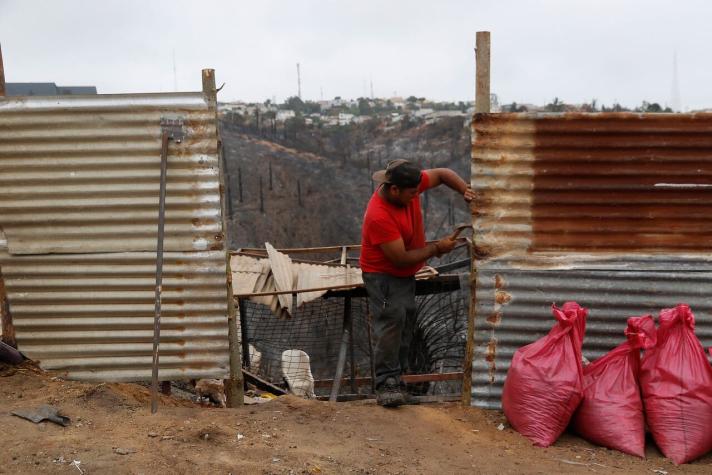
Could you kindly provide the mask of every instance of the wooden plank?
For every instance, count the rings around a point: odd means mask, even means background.
[[[363,287],[363,284],[342,284],[344,285],[328,286],[314,288],[302,289],[297,289],[281,291],[250,293],[237,294],[233,297],[242,298],[264,296],[284,295],[327,290],[350,289],[350,288]]]
[[[275,385],[246,370],[243,367],[242,373],[246,382],[252,384],[260,390],[269,392],[273,394],[280,395],[286,395],[288,391]]]
[[[347,245],[343,246],[312,247],[308,248],[289,248],[275,249],[281,253],[290,254],[318,253],[337,252],[341,252],[345,248],[349,250],[361,249],[361,245]],[[242,248],[242,252],[265,252],[264,248]]]
[[[406,383],[433,382],[439,381],[460,380],[463,376],[463,372],[449,372],[447,373],[419,374],[404,375],[400,378]]]
[[[490,32],[484,31],[476,32],[476,90],[475,113],[489,113],[491,109],[490,100]]]
[[[445,373],[418,374],[402,375],[401,377],[402,381],[408,384],[427,382],[446,381],[456,381],[462,379],[463,375],[463,372],[449,372]],[[331,387],[335,383],[333,379],[315,380],[315,388]],[[370,377],[358,377],[354,379],[356,386],[363,386],[371,384],[372,378]],[[351,381],[350,378],[341,378],[341,384],[347,384]]]
[[[229,357],[229,379],[224,380],[227,407],[235,408],[244,405],[244,381],[243,377],[240,338],[237,327],[237,318],[233,296],[232,276],[230,260],[231,256],[229,251],[225,245],[226,275],[227,323],[228,327]],[[215,122],[217,125],[217,92],[215,78],[215,71],[211,69],[202,69],[202,91],[215,115]],[[220,166],[219,173],[221,209],[221,218],[223,242],[228,242],[227,235],[228,231],[227,210],[225,191],[227,180],[226,176],[227,170]],[[219,127],[217,139],[218,145],[219,163],[224,165],[223,149],[219,135]]]
[[[463,364],[463,379],[461,401],[463,405],[470,406],[472,397],[472,366],[474,354],[474,341],[476,306],[476,293],[477,271],[474,255],[476,247],[475,234],[474,232],[470,244],[470,256],[471,260],[470,277],[470,296],[465,356]],[[476,33],[476,92],[475,113],[487,113],[491,112],[490,95],[490,32],[482,31]],[[473,203],[471,203],[471,211],[474,215]]]

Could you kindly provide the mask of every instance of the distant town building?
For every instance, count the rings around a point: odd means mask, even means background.
[[[354,119],[354,115],[353,114],[345,113],[342,112],[338,114],[338,124],[344,126],[342,125],[347,125],[351,123]]]
[[[423,108],[416,110],[414,114],[416,117],[421,118],[433,113],[435,109],[429,108]]]
[[[392,97],[389,99],[390,101],[396,109],[404,109],[406,106],[406,101],[401,97],[399,97],[395,96],[397,97]]]
[[[436,122],[442,119],[454,117],[460,117],[464,118],[468,116],[466,113],[459,110],[445,110],[441,111],[436,111],[428,114],[424,117],[426,124],[431,124]]]
[[[283,122],[287,120],[295,117],[296,115],[295,111],[287,109],[288,110],[278,110],[276,114],[276,120],[279,122]]]
[[[95,86],[59,86],[54,83],[16,83],[8,82],[6,85],[6,96],[46,96],[69,95],[97,95],[97,90]]]

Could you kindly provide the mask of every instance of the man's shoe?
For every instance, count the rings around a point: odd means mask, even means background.
[[[393,378],[387,378],[385,382],[376,390],[377,402],[378,405],[386,407],[396,407],[405,404],[405,398],[399,387],[398,382]]]
[[[405,405],[418,405],[422,402],[416,397],[408,392],[407,387],[405,383],[401,382],[399,386],[401,392],[403,396]]]

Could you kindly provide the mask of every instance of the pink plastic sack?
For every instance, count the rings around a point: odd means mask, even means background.
[[[663,454],[677,464],[689,462],[712,450],[712,370],[702,346],[694,333],[694,317],[688,305],[681,304],[673,308],[660,311],[656,346],[645,353],[641,363],[640,381],[648,425],[655,441]]]
[[[558,322],[546,336],[517,350],[513,357],[503,389],[502,402],[504,412],[512,427],[538,446],[546,447],[555,442],[567,426],[582,397],[582,364],[581,349],[583,341],[587,311],[574,302],[568,302],[560,309],[552,305],[552,313]]]
[[[652,316],[630,317],[625,333],[628,340],[583,369],[583,399],[572,419],[572,425],[575,431],[590,442],[636,456],[645,457],[645,419],[638,380],[640,367],[640,348],[650,348],[656,344],[656,330]]]

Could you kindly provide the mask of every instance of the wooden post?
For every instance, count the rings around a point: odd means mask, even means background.
[[[472,398],[472,368],[474,353],[474,341],[477,299],[476,297],[477,283],[476,247],[476,233],[473,233],[469,251],[471,265],[469,282],[470,288],[470,298],[468,312],[467,338],[465,356],[463,364],[463,379],[461,403],[465,406],[470,406]],[[476,37],[476,94],[475,113],[490,113],[490,32],[477,32]],[[474,217],[474,203],[471,203],[471,211]],[[474,177],[471,177],[471,184],[474,188]]]
[[[1,44],[0,47],[0,97],[2,97],[6,95],[6,87],[3,62]]]
[[[229,348],[229,379],[224,381],[227,406],[232,408],[241,407],[244,402],[244,382],[241,361],[241,349],[237,327],[237,321],[233,295],[230,255],[226,237],[228,232],[226,210],[225,184],[227,171],[221,166],[219,172],[221,204],[223,242],[226,262],[226,279],[227,317]],[[217,93],[215,85],[215,75],[213,69],[203,69],[202,76],[203,93],[208,101],[208,105],[213,110],[217,124]],[[218,135],[217,140],[219,145],[221,141]],[[222,147],[218,146],[218,154]],[[216,129],[218,134],[220,129]]]
[[[490,113],[490,32],[484,31],[476,32],[476,90],[475,113]]]
[[[1,341],[14,348],[17,349],[17,344],[15,335],[15,331],[7,297],[1,267],[0,269],[0,322],[2,329],[2,337]]]

